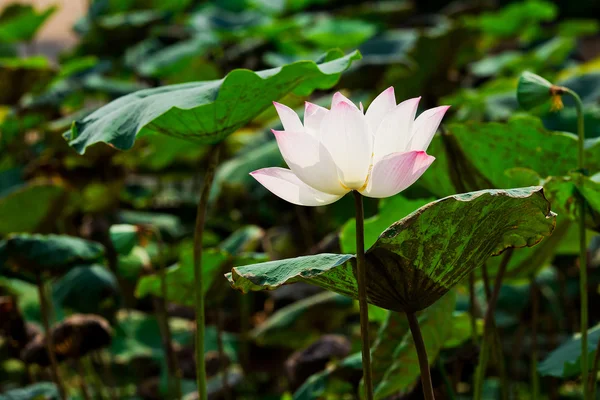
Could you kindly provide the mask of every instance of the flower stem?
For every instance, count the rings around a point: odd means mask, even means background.
[[[204,352],[205,320],[204,297],[204,282],[202,272],[202,245],[205,222],[209,196],[217,165],[221,146],[218,144],[212,148],[208,165],[205,174],[203,187],[197,209],[197,212],[194,235],[194,265],[196,316],[196,359],[198,400],[207,400],[207,391]]]
[[[60,377],[58,365],[54,349],[53,339],[48,316],[50,311],[49,305],[47,299],[43,282],[40,276],[37,276],[37,283],[41,314],[43,326],[44,326],[47,350],[51,365],[51,369],[53,380],[56,385],[60,395],[61,399],[66,400],[67,398],[66,392]]]
[[[434,400],[434,394],[428,359],[424,342],[416,314],[407,312],[406,314],[415,345],[418,357],[421,377],[422,388],[425,400]]]
[[[373,387],[370,354],[369,328],[368,309],[366,289],[366,271],[364,245],[364,215],[362,195],[358,191],[353,191],[355,201],[356,221],[356,250],[359,306],[362,346],[362,356],[363,374],[366,398],[368,400],[373,400]]]
[[[158,316],[158,321],[161,326],[161,333],[164,347],[167,358],[169,397],[175,399],[181,399],[182,395],[181,388],[180,371],[178,367],[178,362],[172,344],[172,337],[167,309],[168,299],[164,248],[164,244],[160,230],[156,227],[151,228],[157,242],[159,264],[158,268],[159,270],[161,299],[156,299],[155,306]]]
[[[492,334],[494,313],[502,284],[502,280],[508,264],[513,253],[513,249],[511,248],[505,252],[498,269],[495,280],[493,290],[489,299],[486,312],[484,318],[484,329],[482,345],[479,356],[479,360],[476,375],[476,379],[474,391],[474,400],[481,400],[483,391],[483,386],[486,368],[489,355],[489,342],[491,337],[487,336]]]
[[[581,341],[582,348],[581,357],[582,386],[585,400],[589,399],[589,393],[587,389],[588,375],[588,299],[587,276],[587,253],[585,221],[585,200],[582,195],[579,202],[579,228],[580,250],[579,258],[580,270],[580,288],[581,314],[580,319]],[[574,99],[577,113],[578,151],[578,162],[579,176],[578,189],[581,194],[584,182],[583,178],[584,168],[584,148],[585,136],[583,106],[581,99],[577,93],[567,88],[561,87],[564,93],[568,94]]]

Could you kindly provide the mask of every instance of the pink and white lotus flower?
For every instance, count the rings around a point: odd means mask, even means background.
[[[441,106],[424,111],[415,119],[419,98],[415,98],[396,104],[394,90],[391,86],[374,99],[365,114],[361,103],[360,108],[339,92],[333,95],[331,110],[307,102],[304,117],[304,125],[293,109],[278,103],[274,103],[284,128],[283,132],[273,130],[281,153],[290,169],[274,167],[256,170],[250,174],[271,192],[290,203],[306,206],[318,206],[333,203],[353,189],[368,197],[383,198],[392,196],[411,186],[436,159],[425,152],[449,106]]]

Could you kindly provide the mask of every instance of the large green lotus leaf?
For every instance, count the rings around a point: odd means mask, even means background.
[[[373,363],[373,379],[375,383],[374,393],[375,399],[383,399],[399,392],[408,392],[415,385],[420,374],[418,358],[412,335],[408,327],[408,323],[404,314],[390,313],[388,319],[381,328],[372,349]],[[419,323],[425,344],[429,363],[433,364],[447,339],[451,337],[453,329],[453,313],[456,301],[456,295],[452,292],[442,298],[436,303],[418,315]]]
[[[476,190],[490,188],[510,188],[515,184],[513,170],[525,168],[532,170],[543,179],[552,176],[564,176],[577,167],[577,138],[574,134],[546,130],[538,118],[527,116],[520,116],[512,119],[506,123],[490,122],[457,123],[448,125],[448,134],[435,136],[428,151],[436,160],[418,183],[437,195],[446,195],[451,188],[446,182],[466,181],[467,190]],[[593,172],[600,170],[600,140],[587,140],[586,145],[586,167]],[[520,144],[517,152],[514,147],[514,142]],[[468,181],[477,178],[470,186]]]
[[[275,346],[296,349],[305,347],[319,338],[324,332],[332,332],[342,327],[348,316],[355,312],[354,303],[350,298],[331,292],[326,291],[295,302],[278,310],[265,321],[251,331],[251,337],[262,346]]]
[[[44,87],[50,80],[54,72],[49,63],[44,57],[32,57],[30,58],[0,58],[0,104],[13,104],[17,103],[23,94]]]
[[[538,366],[538,371],[541,376],[550,376],[564,378],[568,378],[578,376],[581,372],[580,360],[582,352],[581,338],[580,334],[575,334],[548,355]],[[588,366],[591,368],[593,364],[594,355],[597,344],[600,339],[600,325],[596,325],[588,330],[588,349],[587,353],[588,361]]]
[[[38,30],[48,17],[56,11],[57,7],[49,7],[42,11],[38,12],[33,6],[15,3],[5,7],[0,16],[0,42],[4,42],[8,43],[32,40]]]
[[[366,253],[367,267],[367,296],[370,303],[389,310],[415,312],[430,306],[467,275],[482,265],[490,256],[497,255],[507,248],[533,246],[552,233],[555,223],[555,217],[541,187],[502,190],[487,190],[451,196],[428,204],[389,227]],[[350,297],[357,298],[357,285],[353,268],[353,255],[341,254],[320,254],[258,264],[251,266],[235,267],[227,277],[233,287],[243,292],[274,289],[284,284],[304,281]]]
[[[62,209],[64,205],[66,194],[67,192],[63,186],[47,183],[40,183],[36,184],[25,185],[0,198],[0,235],[4,235],[15,232],[36,232],[43,228],[43,225],[54,222]]]
[[[574,134],[548,131],[544,129],[539,119],[530,117],[520,117],[511,120],[505,124],[492,122],[490,123],[454,124],[449,127],[450,133],[456,137],[462,151],[471,161],[476,168],[495,186],[502,188],[511,183],[505,171],[516,168],[528,168],[534,171],[542,178],[566,175],[577,166],[577,138]],[[586,141],[586,167],[592,171],[600,170],[600,141]],[[519,151],[515,151],[513,143],[519,143]]]
[[[435,199],[408,199],[399,194],[381,201],[378,214],[364,221],[364,240],[365,248],[369,248],[374,244],[381,233],[393,223],[406,216],[420,207],[434,200]],[[353,217],[343,225],[340,234],[340,244],[341,250],[345,253],[356,253],[356,229],[355,220]]]
[[[37,400],[41,399],[48,400],[56,400],[60,399],[59,393],[54,383],[48,382],[39,382],[25,387],[8,390],[1,394],[0,395],[0,400]]]
[[[541,186],[506,190],[486,190],[450,196],[429,204],[388,228],[367,252],[367,259],[370,265],[368,275],[367,296],[372,303],[389,310],[414,312],[421,310],[432,304],[471,272],[477,269],[491,256],[497,255],[509,248],[530,247],[536,245],[545,237],[550,236],[555,226],[555,214],[550,211],[550,204],[544,196]]]
[[[37,276],[60,275],[79,265],[91,264],[102,259],[104,254],[104,247],[98,243],[67,235],[12,234],[0,243],[0,272],[8,274],[17,274],[34,281]]]
[[[66,308],[81,313],[86,313],[104,315],[108,311],[115,310],[119,303],[119,288],[117,280],[113,273],[105,267],[100,265],[94,265],[90,267],[75,267],[53,284],[53,298],[54,302],[64,309]]]
[[[271,102],[291,92],[306,96],[316,89],[326,89],[335,85],[341,74],[354,60],[361,59],[358,51],[342,57],[338,50],[328,54],[325,62],[318,64],[312,61],[302,61],[278,68],[257,72],[240,69],[232,71],[223,80],[188,83],[144,90],[119,98],[79,121],[74,122],[72,129],[64,135],[76,150],[83,154],[86,147],[98,142],[104,142],[122,150],[131,149],[137,136],[152,133],[157,133],[187,139],[199,144],[216,143],[243,126],[271,105]]]

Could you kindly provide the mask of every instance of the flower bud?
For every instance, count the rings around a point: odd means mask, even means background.
[[[517,91],[517,98],[520,104],[524,109],[529,110],[546,103],[548,100],[552,99],[552,109],[559,109],[560,93],[558,93],[554,90],[555,86],[547,80],[535,74],[526,71],[522,73],[519,79]]]

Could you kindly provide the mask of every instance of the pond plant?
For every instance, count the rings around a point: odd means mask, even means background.
[[[450,6],[436,2],[193,0],[93,0],[73,29],[78,41],[57,56],[37,32],[60,8],[37,9],[21,2],[0,7],[0,400],[91,398],[287,400],[421,398],[427,399],[596,398],[600,361],[600,313],[596,310],[600,246],[600,60],[597,50],[600,24],[584,16],[597,14],[598,6],[585,1],[573,6],[542,0],[511,1],[494,8],[474,2]]]

